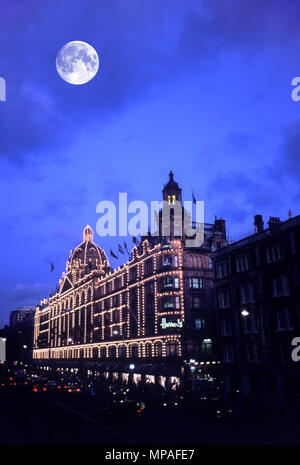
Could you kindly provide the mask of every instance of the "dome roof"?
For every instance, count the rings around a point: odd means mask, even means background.
[[[109,264],[107,257],[103,249],[93,242],[93,230],[88,224],[83,231],[83,242],[79,245],[71,252],[69,260],[67,263],[67,272],[70,272],[72,269],[87,266],[91,269],[102,269],[102,267],[106,267],[110,265]]]
[[[164,201],[168,201],[170,204],[170,197],[175,195],[176,200],[181,202],[182,200],[181,195],[182,189],[181,189],[176,181],[174,181],[174,175],[172,171],[170,171],[169,175],[169,179],[168,183],[164,186],[162,193],[163,191],[163,199]]]
[[[169,176],[169,180],[167,184],[165,185],[163,190],[165,191],[176,190],[181,190],[178,185],[178,183],[174,181],[174,175],[172,171],[170,171]]]

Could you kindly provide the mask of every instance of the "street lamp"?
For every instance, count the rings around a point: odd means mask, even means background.
[[[244,316],[248,316],[249,315],[249,311],[247,309],[243,309],[241,312],[241,315]]]
[[[135,364],[131,363],[129,366],[129,369],[134,370],[135,368]]]

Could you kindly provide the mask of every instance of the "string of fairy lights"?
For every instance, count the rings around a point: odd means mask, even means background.
[[[78,358],[83,352],[83,357],[90,357],[94,349],[99,357],[103,354],[108,357],[110,347],[115,347],[117,358],[122,347],[126,346],[126,356],[130,355],[133,345],[137,345],[139,357],[147,357],[147,344],[162,345],[157,351],[161,351],[161,356],[167,356],[167,344],[176,344],[177,355],[181,355],[181,334],[172,332],[172,327],[169,333],[160,334],[159,320],[162,316],[177,317],[183,322],[185,318],[184,301],[183,252],[181,240],[174,239],[170,243],[169,247],[165,249],[159,244],[152,246],[148,240],[143,241],[140,248],[134,247],[132,251],[132,257],[123,265],[114,270],[110,269],[105,274],[101,268],[91,270],[84,276],[78,278],[78,274],[72,270],[73,281],[71,288],[61,293],[65,281],[60,280],[60,290],[50,297],[49,301],[45,298],[35,313],[33,358]],[[146,299],[145,286],[149,283],[153,283],[154,323],[154,334],[147,335],[145,303]],[[179,287],[168,290],[161,289],[159,285],[163,278],[179,278]],[[165,309],[162,305],[163,300],[169,297],[176,301],[172,308]],[[78,319],[78,327],[83,329],[83,338],[79,343],[76,337],[76,314]],[[131,292],[136,293],[136,316],[131,304]],[[153,271],[147,274],[145,265],[147,260],[152,260]],[[172,265],[165,269],[163,263],[163,257],[169,257]],[[44,341],[43,336],[47,335],[47,347],[40,347],[40,339]],[[77,259],[73,265],[77,271],[83,264]],[[101,342],[94,336],[101,330]],[[118,311],[118,321],[114,321],[113,314]],[[135,279],[131,280],[131,273],[136,269]],[[121,281],[121,286],[116,287],[116,280]],[[136,337],[131,333],[136,325]],[[104,267],[108,267],[108,261],[103,260]],[[118,306],[114,301],[115,295],[118,300]],[[94,322],[100,318],[101,325]],[[72,308],[69,308],[70,303],[75,304]],[[106,286],[109,286],[109,292],[106,292]],[[42,330],[41,321],[44,316]],[[46,321],[48,328],[44,328]],[[70,267],[69,261],[66,268]],[[107,337],[107,327],[109,332]]]

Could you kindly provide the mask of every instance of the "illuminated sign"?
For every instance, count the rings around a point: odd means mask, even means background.
[[[160,325],[163,328],[161,329],[174,328],[182,328],[183,326],[183,322],[179,319],[176,320],[178,321],[167,321],[166,318],[162,318]]]

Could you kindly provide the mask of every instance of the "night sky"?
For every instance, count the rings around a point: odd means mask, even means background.
[[[187,0],[81,0],[31,0],[0,0],[0,76],[5,78],[7,86],[7,102],[0,102],[1,249],[1,282],[0,327],[8,322],[9,311],[21,305],[36,304],[48,294],[50,261],[56,266],[50,278],[52,290],[63,270],[70,251],[82,241],[82,231],[87,222],[95,229],[97,219],[96,204],[103,199],[117,201],[119,192],[128,192],[128,200],[161,200],[161,191],[171,168],[183,191],[184,200],[191,200],[191,189],[198,200],[205,200],[205,220],[213,223],[214,216],[226,218],[229,238],[236,239],[253,232],[253,214],[262,214],[266,223],[270,214],[287,220],[289,208],[295,216],[299,213],[300,141],[300,104],[291,100],[291,78],[300,75],[300,3],[296,0]],[[72,40],[87,41],[98,51],[100,62],[99,72],[93,80],[82,86],[70,85],[60,78],[55,67],[56,54],[63,45]],[[109,255],[110,247],[117,253],[118,238],[94,237]],[[122,263],[123,257],[120,261],[110,258],[112,266]]]

